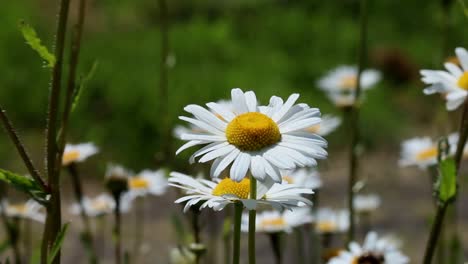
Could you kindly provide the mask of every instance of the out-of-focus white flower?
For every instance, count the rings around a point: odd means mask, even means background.
[[[92,143],[81,143],[83,144],[78,144],[74,145],[70,144],[66,144],[63,155],[62,160],[62,166],[66,166],[72,163],[81,162],[85,161],[87,158],[98,153],[99,149]]]
[[[144,170],[133,177],[129,177],[129,192],[134,196],[144,196],[149,194],[154,195],[163,195],[167,189],[168,183],[167,179],[166,179],[164,170],[160,169],[161,170],[154,171],[148,170]]]
[[[196,255],[190,251],[190,250],[185,247],[179,246],[181,247],[176,247],[171,249],[170,252],[170,264],[195,264],[196,262]]]
[[[340,107],[345,107],[355,105],[355,92],[357,85],[357,75],[358,71],[356,66],[343,65],[345,66],[340,66],[331,71],[318,81],[318,87],[327,93],[327,95],[334,104]],[[367,90],[373,87],[381,79],[381,75],[379,71],[371,69],[363,71],[361,75],[361,86],[362,90]]]
[[[422,76],[422,81],[430,86],[424,89],[424,94],[430,94],[439,93],[443,94],[446,100],[446,107],[449,111],[457,109],[466,99],[468,87],[468,53],[466,49],[458,47],[455,52],[460,63],[460,66],[450,62],[444,64],[446,71],[442,70],[421,70],[420,72]]]
[[[320,175],[318,171],[314,169],[301,168],[297,170],[291,171],[281,171],[283,182],[296,185],[305,188],[309,188],[313,190],[318,189],[322,187],[322,181]]]
[[[381,202],[381,201],[380,197],[376,194],[366,194],[368,195],[362,194],[360,194],[355,196],[353,201],[355,209],[357,212],[366,213],[376,210],[380,206]]]
[[[328,145],[325,139],[315,134],[309,133],[306,129],[321,122],[320,111],[305,104],[295,104],[300,95],[294,93],[284,102],[280,97],[272,96],[268,106],[259,106],[254,92],[250,91],[244,93],[241,89],[236,88],[231,91],[233,109],[226,108],[216,103],[207,103],[212,112],[198,105],[189,105],[184,108],[194,117],[180,117],[180,119],[195,125],[205,131],[200,133],[188,133],[182,135],[182,139],[188,141],[176,153],[197,145],[206,145],[191,156],[190,161],[194,162],[196,157],[200,157],[199,162],[203,163],[213,161],[210,173],[212,177],[218,177],[230,165],[230,179],[239,182],[250,172],[253,177],[262,182],[269,178],[278,183],[282,181],[279,170],[284,169],[288,170],[303,167],[315,166],[317,163],[316,159],[323,159],[327,157],[327,153],[324,148]]]
[[[316,231],[321,234],[336,233],[341,233],[347,231],[349,227],[349,212],[343,209],[341,210],[334,210],[330,208],[319,208],[315,216],[314,220]]]
[[[46,215],[42,212],[43,206],[34,200],[30,199],[24,203],[11,204],[6,200],[2,200],[2,205],[1,209],[5,210],[6,217],[18,218],[29,219],[39,222],[44,223]]]
[[[82,202],[85,211],[87,215],[91,217],[95,217],[103,215],[112,213],[114,210],[116,205],[114,200],[112,196],[106,193],[104,193],[92,198],[87,197],[83,197]],[[120,209],[121,213],[126,213],[130,210],[132,201],[132,197],[127,194],[121,196],[120,201],[120,205],[121,203]],[[70,213],[78,216],[81,212],[81,206],[77,203],[73,203],[70,208]]]
[[[348,251],[342,251],[338,256],[331,259],[327,264],[354,264],[361,263],[384,264],[404,264],[409,263],[409,258],[401,253],[389,240],[379,238],[375,232],[369,232],[366,237],[363,245],[362,246],[355,242],[350,242]]]
[[[315,133],[321,136],[325,136],[336,130],[337,128],[342,122],[341,118],[331,115],[323,115],[322,117],[322,121],[321,123],[308,128],[306,129],[310,132]]]
[[[228,204],[240,201],[244,206],[250,210],[256,209],[258,205],[268,205],[278,210],[299,206],[306,204],[311,205],[309,200],[301,196],[303,194],[309,194],[313,193],[311,189],[303,188],[290,184],[273,184],[268,186],[261,183],[257,183],[257,197],[254,199],[250,198],[250,178],[244,178],[239,183],[229,178],[219,179],[212,181],[201,179],[195,179],[190,176],[175,172],[171,172],[169,180],[170,185],[184,190],[188,193],[174,202],[181,203],[186,202],[184,212],[188,210],[191,206],[201,202],[200,210],[206,207],[212,208],[217,211],[222,210]]]
[[[311,213],[310,208],[306,207],[300,207],[298,208],[291,208],[291,210],[286,210],[282,212],[274,211],[265,211],[257,213],[256,220],[256,232],[274,233],[279,232],[285,232],[290,233],[293,229],[293,228],[301,226],[308,223],[311,223],[313,219]],[[243,214],[242,219],[241,228],[243,232],[248,232],[248,214]]]

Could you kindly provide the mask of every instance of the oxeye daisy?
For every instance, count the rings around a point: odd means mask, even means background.
[[[152,195],[160,195],[164,194],[167,188],[168,184],[165,174],[164,170],[160,169],[161,170],[154,171],[148,170],[144,170],[134,176],[128,178],[128,182],[129,190],[130,194],[134,196],[144,196],[149,194]]]
[[[360,194],[355,196],[353,201],[355,209],[358,212],[364,213],[368,213],[375,210],[380,206],[381,202],[381,201],[380,197],[376,194]]]
[[[375,232],[369,232],[366,237],[363,245],[362,246],[355,242],[351,242],[349,245],[349,250],[340,252],[339,256],[332,258],[327,264],[365,264],[369,263],[376,264],[404,264],[409,262],[409,258],[401,253],[388,239],[379,238]]]
[[[465,49],[460,47],[455,49],[456,54],[460,65],[457,65],[452,62],[446,62],[444,65],[447,70],[421,70],[420,72],[422,76],[422,81],[430,86],[424,89],[424,94],[430,94],[439,93],[443,94],[446,100],[446,107],[449,111],[457,109],[466,99],[468,87],[468,51]]]
[[[342,233],[348,230],[349,226],[349,212],[346,210],[335,210],[328,208],[319,208],[315,216],[314,222],[317,233],[324,234]]]
[[[170,185],[185,190],[187,195],[176,200],[175,203],[181,203],[185,202],[184,213],[193,205],[201,203],[200,210],[206,207],[211,208],[216,211],[222,210],[226,205],[237,202],[242,202],[245,207],[250,210],[256,209],[258,205],[268,205],[278,210],[304,205],[304,204],[311,205],[310,201],[300,195],[313,193],[311,189],[303,188],[290,184],[272,184],[271,187],[260,183],[257,186],[257,198],[250,198],[250,179],[246,177],[239,182],[234,181],[230,178],[218,179],[211,181],[203,179],[196,179],[190,176],[176,172],[172,172],[168,180]]]
[[[72,163],[82,162],[88,158],[89,157],[98,153],[99,149],[92,143],[83,143],[81,144],[75,144],[77,145],[70,144],[66,144],[62,158],[62,166],[66,166]]]
[[[355,92],[357,85],[357,77],[358,71],[356,66],[343,65],[345,66],[340,66],[331,71],[318,81],[318,87],[327,93],[328,97],[338,106],[345,107],[354,105],[355,101]],[[380,71],[369,69],[363,71],[361,75],[361,89],[366,90],[372,88],[381,78]]]
[[[93,217],[101,216],[107,214],[113,213],[115,206],[115,201],[111,195],[103,193],[93,198],[83,197],[82,201],[83,207],[85,211],[88,216]],[[132,199],[130,195],[123,195],[121,198],[121,212],[126,212],[130,211]],[[70,213],[74,215],[79,215],[81,212],[81,206],[77,203],[75,203],[70,206]]]
[[[244,93],[241,89],[236,88],[231,91],[233,109],[226,108],[216,103],[208,103],[207,105],[213,112],[197,105],[189,105],[184,108],[187,112],[193,114],[194,118],[181,116],[180,119],[189,122],[206,132],[182,134],[182,139],[189,141],[177,150],[176,154],[195,145],[208,145],[194,153],[190,159],[191,163],[199,156],[199,162],[203,163],[213,161],[211,168],[211,177],[217,177],[231,164],[230,173],[231,179],[237,182],[242,181],[249,171],[252,176],[261,181],[265,181],[267,176],[271,178],[276,182],[281,182],[280,169],[293,169],[300,167],[313,166],[317,164],[316,159],[326,158],[327,154],[324,148],[328,143],[321,137],[306,130],[308,128],[321,122],[320,111],[305,104],[294,104],[300,95],[294,93],[284,102],[280,97],[272,96],[268,106],[258,106],[255,92],[249,91]]]
[[[274,233],[281,232],[292,233],[293,228],[301,226],[308,223],[311,223],[313,219],[311,215],[310,209],[306,207],[300,207],[296,208],[292,208],[291,210],[286,210],[282,212],[276,211],[265,211],[257,213],[256,222],[256,232],[267,233]],[[243,214],[242,219],[242,226],[241,228],[243,232],[248,232],[248,214]]]
[[[297,170],[291,171],[281,171],[283,182],[296,185],[305,188],[309,188],[313,190],[318,189],[322,187],[322,181],[320,175],[318,171],[314,169],[301,168]]]
[[[331,115],[324,115],[323,114],[321,123],[308,128],[307,130],[312,133],[313,133],[317,134],[321,136],[325,136],[336,130],[340,125],[342,121],[340,117],[338,117]]]
[[[11,204],[6,200],[2,200],[2,205],[1,209],[4,210],[7,217],[16,218],[30,219],[38,222],[45,223],[45,215],[42,210],[43,210],[43,206],[34,200],[31,199],[24,203]]]

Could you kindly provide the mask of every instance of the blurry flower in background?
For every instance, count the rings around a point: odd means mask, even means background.
[[[140,196],[144,196],[149,194],[152,195],[163,195],[166,191],[168,184],[165,174],[164,170],[160,169],[161,170],[154,171],[148,170],[144,170],[136,175],[128,178],[128,182],[129,190],[130,194],[135,197]]]
[[[103,193],[95,197],[96,198],[83,197],[82,203],[85,211],[88,216],[92,217],[96,217],[107,214],[113,213],[115,206],[115,201],[111,195]],[[127,194],[121,197],[121,212],[125,213],[129,211],[131,207],[132,197]],[[70,213],[74,215],[79,215],[81,212],[81,206],[77,203],[73,203],[70,207]]]
[[[196,262],[196,255],[189,250],[188,248],[181,246],[170,249],[170,257],[169,258],[170,260],[170,264],[195,264]]]
[[[391,88],[393,89],[400,89],[405,87],[404,85],[418,79],[419,76],[418,71],[419,70],[415,63],[413,58],[408,54],[400,48],[395,46],[396,47],[380,47],[372,50],[370,58],[371,64],[376,66],[380,70],[381,70],[387,78],[393,82],[398,85]]]
[[[30,219],[38,222],[45,223],[45,213],[42,212],[43,206],[37,202],[31,199],[23,203],[11,204],[5,199],[1,201],[2,205],[1,209],[4,210],[7,217],[16,218]]]
[[[358,72],[357,67],[345,65],[344,66],[340,66],[332,70],[319,80],[317,84],[320,89],[324,91],[332,102],[339,107],[345,107],[354,105],[355,101],[355,92],[357,85],[357,74]],[[361,79],[361,87],[363,91],[372,88],[381,79],[381,75],[379,71],[372,69],[367,69],[362,72]]]
[[[213,161],[211,169],[211,177],[217,177],[230,165],[230,178],[240,183],[250,169],[251,175],[260,181],[265,181],[267,176],[277,182],[281,182],[280,169],[293,169],[300,167],[315,166],[317,163],[316,159],[324,159],[327,155],[325,149],[327,142],[318,135],[305,131],[310,127],[320,123],[320,111],[315,108],[311,108],[304,104],[294,104],[300,95],[292,94],[285,103],[280,97],[272,96],[268,106],[258,106],[255,93],[251,91],[245,92],[237,88],[231,90],[233,110],[216,103],[208,103],[207,105],[213,113],[198,105],[189,105],[184,108],[187,112],[194,114],[194,118],[181,116],[180,119],[188,122],[200,128],[206,132],[182,134],[182,139],[189,141],[177,150],[177,154],[186,149],[198,145],[207,145],[193,154],[189,161],[194,162],[196,157],[201,157],[198,161],[202,163]]]
[[[431,85],[423,90],[426,95],[437,93],[445,94],[446,103],[446,107],[449,111],[457,109],[464,101],[467,95],[468,85],[468,53],[466,49],[460,47],[455,49],[456,54],[460,64],[460,66],[450,62],[444,64],[446,71],[442,70],[421,70],[422,80],[425,84]]]
[[[242,202],[245,207],[250,210],[255,209],[260,205],[268,205],[278,210],[305,205],[312,205],[309,200],[301,196],[303,194],[309,194],[313,193],[311,189],[303,188],[290,184],[275,184],[268,186],[261,183],[257,183],[257,199],[250,199],[250,178],[244,178],[239,183],[229,178],[219,179],[212,181],[201,179],[195,179],[190,176],[176,172],[171,172],[169,180],[169,185],[185,190],[187,195],[176,200],[175,203],[182,203],[186,202],[184,209],[185,213],[191,206],[201,202],[200,209],[207,207],[211,208],[216,211],[221,211],[227,204],[238,202]]]
[[[292,232],[293,228],[301,226],[308,223],[311,223],[313,219],[311,213],[310,208],[306,207],[300,207],[298,208],[291,208],[291,210],[286,210],[282,212],[274,211],[268,211],[258,212],[256,218],[256,232],[274,233],[279,232],[285,232],[289,233]],[[241,228],[243,232],[248,232],[248,214],[243,214],[242,219],[242,223]]]
[[[360,213],[369,213],[378,209],[381,203],[381,201],[380,197],[376,194],[359,194],[355,196],[353,201],[354,205],[356,211]]]
[[[325,136],[336,130],[341,124],[342,122],[341,118],[336,116],[327,114],[322,116],[322,120],[321,123],[308,128],[307,129],[309,132],[317,134],[321,136]]]
[[[129,178],[134,174],[122,166],[113,164],[108,164],[105,175],[105,184],[108,190],[116,197],[124,192],[128,191],[129,187]]]
[[[70,144],[66,144],[63,155],[62,160],[62,166],[66,166],[72,163],[81,162],[85,160],[89,157],[98,153],[99,149],[92,143],[84,143],[80,144],[75,144],[77,145]]]
[[[281,171],[282,178],[284,183],[293,184],[305,188],[309,188],[313,190],[318,189],[322,187],[322,181],[319,172],[314,169],[302,168],[297,170],[291,171]]]
[[[336,210],[329,208],[319,208],[316,214],[314,219],[315,227],[317,233],[322,234],[342,233],[347,231],[349,227],[349,213],[346,209]]]
[[[366,237],[363,245],[362,246],[355,242],[351,242],[349,245],[349,250],[340,252],[339,256],[332,258],[327,264],[354,264],[361,263],[384,264],[402,264],[409,263],[409,259],[399,251],[396,245],[392,244],[390,240],[378,238],[377,234],[374,232],[369,232]]]

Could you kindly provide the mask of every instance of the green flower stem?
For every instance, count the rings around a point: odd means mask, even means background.
[[[255,245],[256,227],[256,210],[250,210],[249,213],[249,217],[248,238],[248,248],[249,248],[248,252],[249,264],[255,264],[256,262]],[[257,183],[255,178],[254,177],[250,177],[250,195],[251,199],[257,199]]]
[[[234,205],[234,210],[235,208],[234,215],[234,226],[233,247],[233,252],[232,258],[233,256],[232,264],[239,264],[240,262],[240,255],[241,225],[243,206],[241,202],[236,202]]]
[[[367,0],[360,0],[360,39],[358,55],[358,66],[357,81],[355,95],[355,104],[350,110],[351,140],[349,176],[348,197],[349,221],[350,225],[347,238],[348,242],[354,241],[355,229],[355,211],[353,202],[354,198],[354,193],[353,188],[357,180],[358,157],[357,148],[360,140],[359,123],[359,106],[361,90],[361,76],[365,66],[367,51]]]
[[[277,232],[269,234],[270,242],[272,249],[274,253],[275,259],[275,263],[278,264],[282,264],[282,257],[281,238],[281,234],[280,232]]]
[[[80,216],[83,222],[82,241],[89,254],[89,259],[90,263],[95,264],[98,262],[97,257],[94,246],[94,241],[90,225],[90,221],[83,203],[83,194],[81,181],[79,175],[77,166],[75,163],[71,163],[67,168],[72,180],[72,184],[75,197],[80,208]]]

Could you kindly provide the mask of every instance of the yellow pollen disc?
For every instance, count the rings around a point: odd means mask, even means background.
[[[281,134],[278,125],[269,117],[261,113],[255,112],[250,112],[239,115],[228,124],[226,131],[226,136],[229,143],[244,151],[256,151],[274,144],[281,140]]]
[[[319,124],[312,126],[306,129],[308,132],[314,133],[318,133],[320,130],[320,124]]]
[[[344,90],[353,90],[356,88],[357,84],[357,77],[353,75],[349,75],[351,76],[346,76],[341,79],[340,83],[340,87]]]
[[[149,183],[146,179],[139,177],[129,178],[129,185],[130,189],[145,189],[149,188]]]
[[[334,232],[337,228],[336,224],[334,222],[328,221],[323,221],[316,224],[316,228],[320,231],[324,233],[329,233]]]
[[[80,152],[76,150],[72,150],[64,153],[62,159],[62,163],[63,165],[67,165],[75,161],[79,158],[80,154]]]
[[[432,147],[418,153],[416,157],[416,159],[421,161],[433,158],[437,156],[437,152],[438,152],[436,147]]]
[[[290,176],[284,176],[281,178],[289,184],[293,184],[294,183],[294,179]]]
[[[457,83],[459,87],[465,90],[468,90],[468,71],[465,71],[460,78],[459,78]]]
[[[283,218],[274,218],[272,219],[264,219],[260,222],[260,226],[265,227],[280,227],[285,226],[286,223]]]
[[[214,189],[212,193],[212,194],[217,196],[230,195],[234,195],[242,199],[247,199],[249,198],[250,188],[250,181],[248,178],[244,178],[241,182],[236,182],[230,179],[231,178],[226,178],[219,182],[218,184]]]

